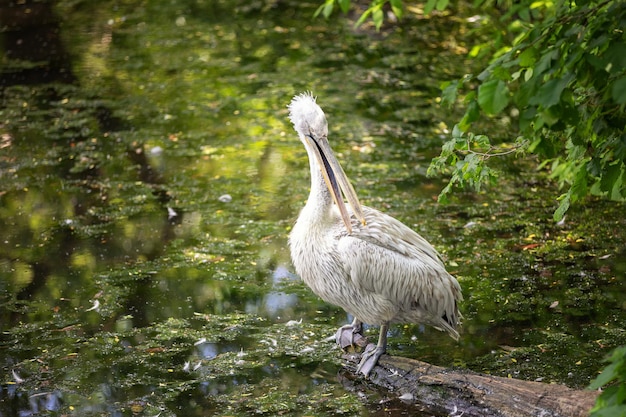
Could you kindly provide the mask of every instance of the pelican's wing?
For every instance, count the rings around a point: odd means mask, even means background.
[[[368,207],[363,207],[366,221],[366,226],[353,222],[353,232],[351,236],[360,239],[410,258],[423,259],[427,257],[429,262],[433,262],[439,265],[445,269],[439,254],[436,250],[427,240],[398,220],[375,209]]]
[[[432,317],[430,325],[445,328],[454,338],[459,336],[455,330],[459,317],[457,303],[462,300],[461,290],[457,280],[447,272],[436,250],[422,237],[399,221],[374,209],[363,207],[367,225],[363,226],[353,223],[353,230],[351,234],[345,234],[339,238],[337,249],[348,274],[354,285],[396,303],[399,310],[408,314],[412,311]]]

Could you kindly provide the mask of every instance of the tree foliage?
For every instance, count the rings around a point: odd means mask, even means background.
[[[557,181],[563,193],[558,198],[560,203],[554,214],[556,220],[561,219],[570,206],[590,194],[623,201],[626,197],[626,59],[626,2],[606,0],[527,0],[507,3],[488,0],[475,0],[473,5],[483,21],[483,28],[490,32],[486,42],[474,46],[469,53],[471,58],[489,58],[489,63],[482,71],[442,84],[442,104],[448,106],[462,105],[465,112],[454,128],[440,155],[432,161],[429,171],[431,175],[442,173],[450,175],[450,182],[439,195],[443,202],[454,187],[470,187],[478,190],[486,182],[494,182],[497,173],[487,162],[493,157],[512,152],[529,153],[538,156],[541,168],[549,168],[551,177]],[[474,132],[476,123],[498,117],[510,117],[515,139],[502,141]],[[358,22],[362,22],[370,16],[378,29],[382,26],[384,0],[374,0]],[[428,0],[424,6],[424,13],[452,7],[447,0]],[[402,0],[388,1],[397,15],[402,14]],[[335,0],[326,0],[324,15],[330,14]],[[350,0],[336,0],[344,11],[350,7]]]
[[[596,379],[593,380],[589,387],[592,389],[598,389],[608,384],[612,384],[605,388],[599,397],[594,408],[591,410],[590,417],[601,417],[626,416],[626,345],[615,349],[606,360],[609,364]]]
[[[371,17],[378,31],[380,29],[384,20],[384,14],[383,7],[389,4],[392,11],[399,19],[403,14],[403,0],[372,0],[370,5],[360,17],[356,24],[357,26],[361,24]],[[321,13],[324,17],[328,18],[333,12],[335,8],[335,4],[338,4],[343,13],[347,13],[351,5],[351,0],[325,0],[323,4],[319,6],[314,15],[315,18]],[[439,0],[447,3],[448,0]]]

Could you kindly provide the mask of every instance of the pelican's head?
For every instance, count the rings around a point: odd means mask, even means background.
[[[339,209],[344,223],[349,233],[352,231],[350,217],[342,196],[342,192],[359,221],[364,225],[365,221],[361,205],[355,191],[328,144],[328,127],[325,115],[321,108],[317,105],[316,100],[311,93],[303,93],[294,97],[288,107],[290,112],[289,117],[301,140],[315,159],[311,159],[311,163],[316,165],[322,174],[327,187],[335,203]]]
[[[305,137],[312,136],[318,138],[327,137],[328,131],[328,126],[324,112],[322,110],[311,93],[303,93],[294,97],[288,107],[290,112],[289,117],[299,135]]]

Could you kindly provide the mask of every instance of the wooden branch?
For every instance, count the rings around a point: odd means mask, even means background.
[[[397,393],[402,400],[412,402],[422,410],[439,416],[488,417],[586,417],[595,403],[598,392],[587,390],[574,390],[563,385],[542,383],[475,373],[467,370],[448,369],[412,359],[383,355],[369,377],[369,381],[376,385]],[[349,367],[355,372],[361,354],[353,353],[344,355]],[[361,345],[365,339],[355,341]]]

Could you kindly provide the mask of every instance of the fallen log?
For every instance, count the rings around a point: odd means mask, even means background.
[[[514,379],[476,373],[466,370],[444,368],[416,360],[393,356],[383,355],[369,377],[370,382],[395,393],[405,402],[411,402],[423,411],[440,416],[487,417],[587,417],[596,400],[598,392],[589,390],[577,390],[561,385]],[[350,353],[343,356],[348,362],[348,367],[355,371],[360,358],[359,353]],[[363,340],[356,340],[357,344],[363,344]]]

